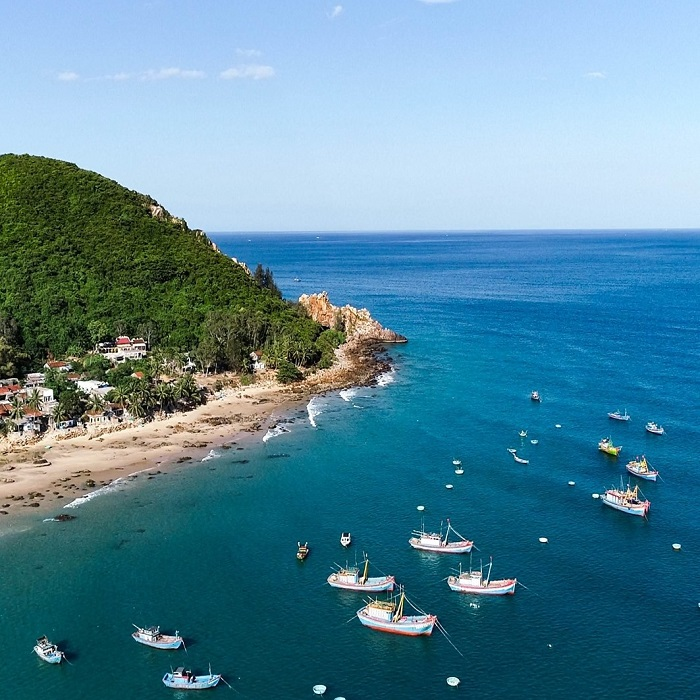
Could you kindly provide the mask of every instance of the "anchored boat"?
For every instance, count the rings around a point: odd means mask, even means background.
[[[623,512],[634,515],[645,517],[651,505],[648,500],[642,500],[639,496],[638,485],[631,489],[628,483],[627,489],[622,490],[622,484],[620,489],[613,488],[605,491],[601,498],[602,502],[606,505]]]
[[[298,541],[298,547],[296,555],[297,559],[301,561],[305,559],[308,555],[310,550],[307,542],[303,544]]]
[[[609,455],[614,456],[618,456],[618,455],[622,449],[622,446],[614,446],[612,440],[609,436],[608,438],[604,438],[599,442],[598,447],[599,450]]]
[[[409,540],[409,544],[414,548],[419,550],[443,553],[461,554],[471,552],[473,545],[473,541],[470,541],[461,536],[451,525],[449,518],[447,521],[447,529],[443,540],[442,529],[440,533],[427,533],[422,527],[420,531],[414,529],[413,536]],[[450,532],[454,533],[459,539],[452,542],[449,541]]]
[[[535,401],[536,402],[540,402],[541,398],[539,392],[535,390],[531,392],[531,400]]]
[[[451,590],[463,593],[483,595],[514,595],[517,579],[513,578],[511,579],[491,580],[490,577],[492,565],[492,559],[489,563],[486,578],[483,576],[483,564],[478,571],[471,568],[471,562],[469,571],[462,572],[461,568],[458,576],[451,575],[447,578],[447,582]]]
[[[348,547],[351,543],[352,540],[350,532],[342,532],[341,535],[340,540],[340,544],[345,547]]]
[[[437,620],[437,616],[430,614],[422,613],[408,601],[402,588],[399,596],[383,601],[376,599],[369,600],[366,606],[357,611],[357,616],[363,625],[372,629],[385,632],[410,636],[430,635]],[[404,615],[404,606],[407,601],[420,615]]]
[[[368,571],[369,561],[366,556],[364,562],[364,567],[361,575],[359,566],[340,568],[338,571],[333,573],[327,578],[327,582],[333,587],[349,590],[373,592],[388,591],[393,590],[395,583],[395,576],[368,577]]]
[[[664,428],[654,422],[650,421],[645,426],[646,431],[653,434],[662,435],[665,433]]]
[[[182,638],[176,629],[175,635],[169,635],[161,633],[159,626],[146,628],[141,628],[137,625],[133,625],[136,629],[131,637],[140,643],[158,649],[177,649],[184,643]]]
[[[613,412],[610,412],[607,414],[609,418],[620,421],[628,421],[632,418],[630,417],[625,409],[624,415],[617,410]]]
[[[165,674],[162,680],[166,687],[183,690],[193,690],[206,689],[214,687],[218,684],[222,677],[220,674],[212,674],[210,669],[209,674],[197,675],[183,667],[178,667],[175,671]]]
[[[640,478],[652,481],[656,481],[658,475],[658,471],[651,468],[644,455],[640,459],[639,457],[627,463],[626,468],[628,472]]]
[[[65,656],[64,652],[60,651],[56,645],[50,642],[46,636],[43,636],[39,638],[38,637],[34,650],[39,657],[48,663],[57,664],[61,663]]]

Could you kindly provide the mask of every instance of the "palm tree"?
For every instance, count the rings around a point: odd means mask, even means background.
[[[26,404],[29,408],[36,410],[40,410],[41,406],[43,402],[43,397],[41,393],[35,388],[34,388],[29,395],[27,399]]]
[[[127,402],[128,396],[128,392],[123,386],[119,386],[112,389],[107,395],[110,401],[119,405],[123,410]]]
[[[98,394],[93,393],[89,397],[86,404],[87,411],[99,411],[104,409],[106,403],[104,398]]]
[[[174,403],[175,394],[173,385],[168,383],[162,383],[155,386],[154,396],[162,412],[166,413],[171,411]]]
[[[22,401],[16,397],[13,397],[11,403],[11,408],[9,413],[9,417],[14,421],[20,421],[24,416],[24,405]]]

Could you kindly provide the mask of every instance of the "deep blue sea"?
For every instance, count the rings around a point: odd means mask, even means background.
[[[269,266],[286,297],[326,290],[334,304],[367,307],[380,322],[409,338],[409,344],[388,348],[395,367],[376,387],[321,396],[282,417],[288,431],[263,442],[263,432],[210,459],[93,499],[74,511],[78,518],[70,523],[43,522],[36,513],[0,526],[0,646],[6,672],[2,698],[62,700],[182,697],[161,685],[162,674],[178,664],[222,673],[230,684],[207,692],[207,697],[311,699],[314,683],[328,686],[325,697],[358,700],[413,698],[697,698],[700,694],[700,237],[697,232],[614,232],[549,233],[223,234],[212,236],[223,251],[249,264]],[[394,637],[363,628],[353,616],[363,598],[324,584],[335,563],[355,562],[366,551],[378,572],[393,573],[420,608],[437,614],[450,639],[437,631],[429,638]],[[473,563],[493,558],[493,577],[518,577],[516,595],[485,600],[450,592],[445,579],[464,557],[428,555],[412,550],[406,541],[421,522],[433,531],[449,518],[459,532],[477,543]],[[608,509],[591,496],[620,483],[626,461],[644,453],[664,480],[640,485],[652,504],[648,521]],[[150,650],[131,641],[132,623],[182,631],[188,653]],[[43,663],[31,651],[41,633],[62,644],[71,663],[56,667]],[[597,442],[606,435],[624,447],[617,460],[598,452]],[[303,564],[295,559],[297,540],[308,541],[312,552]],[[643,426],[649,419],[664,425],[665,436],[648,435]],[[341,531],[351,530],[354,543],[346,553],[338,542]],[[606,418],[615,409],[630,412],[629,424]],[[512,461],[508,446],[530,460],[524,467]],[[452,459],[462,459],[465,474],[455,475]],[[461,678],[459,689],[446,686],[448,675]],[[543,396],[540,405],[529,400],[533,388]]]

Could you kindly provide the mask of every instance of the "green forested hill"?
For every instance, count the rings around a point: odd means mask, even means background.
[[[57,356],[91,348],[97,341],[112,338],[117,334],[143,335],[155,346],[192,351],[218,365],[238,368],[251,349],[265,348],[270,356],[308,365],[321,357],[315,342],[322,329],[291,304],[282,300],[268,275],[263,276],[267,289],[214,247],[202,232],[190,230],[184,221],[172,217],[147,196],[129,190],[111,180],[70,163],[28,155],[4,155],[0,157],[0,372],[8,345],[18,358],[24,352],[33,363],[51,353]]]

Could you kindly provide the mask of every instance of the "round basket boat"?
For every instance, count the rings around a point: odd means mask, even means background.
[[[460,683],[460,679],[457,677],[451,676],[446,679],[447,684],[452,687],[457,687]]]
[[[326,692],[327,688],[324,684],[318,684],[313,686],[313,693],[317,695],[322,695]]]

